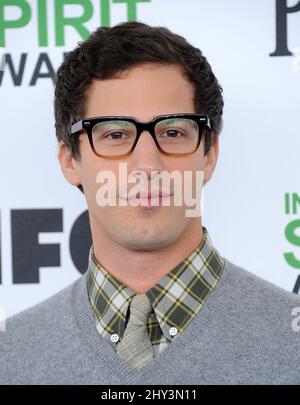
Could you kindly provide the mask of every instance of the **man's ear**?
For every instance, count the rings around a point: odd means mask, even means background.
[[[78,169],[78,165],[77,165],[75,160],[69,147],[61,141],[62,142],[59,142],[58,154],[57,156],[64,176],[69,182],[69,183],[73,185],[77,185],[81,184],[80,175],[79,177]]]
[[[204,174],[204,184],[208,182],[211,179],[217,163],[219,151],[219,136],[217,136],[213,134],[212,139],[212,143],[210,149],[205,157]]]

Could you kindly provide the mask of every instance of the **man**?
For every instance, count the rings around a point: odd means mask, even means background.
[[[186,173],[194,173],[190,194],[194,194],[200,188],[196,172],[203,173],[204,184],[211,179],[218,159],[223,105],[222,90],[205,57],[183,38],[162,27],[151,27],[143,23],[129,22],[110,28],[100,28],[68,55],[57,72],[55,94],[56,131],[59,142],[58,156],[63,174],[69,183],[80,188],[87,202],[93,243],[89,252],[87,272],[72,284],[43,302],[12,317],[7,322],[7,332],[0,335],[0,379],[2,383],[57,384],[300,384],[300,335],[292,327],[292,309],[300,306],[299,297],[283,290],[241,268],[222,256],[213,245],[207,229],[202,224],[200,215],[186,216],[187,204],[174,205],[176,188]],[[120,204],[101,204],[99,180],[104,173],[110,172],[120,185],[116,191]],[[119,170],[122,163],[135,179],[142,173],[143,187],[133,198],[128,185],[127,194]],[[181,174],[169,189],[150,189],[157,176],[176,171]]]

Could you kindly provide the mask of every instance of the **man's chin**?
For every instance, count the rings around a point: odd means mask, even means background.
[[[179,237],[178,232],[178,226],[174,227],[175,222],[167,222],[163,223],[162,221],[152,221],[147,224],[145,221],[135,221],[131,226],[127,228],[125,232],[121,232],[118,237],[119,241],[123,246],[126,245],[129,249],[142,251],[157,250],[165,247],[171,244]],[[120,241],[120,236],[124,240]],[[121,223],[119,227],[122,227]]]

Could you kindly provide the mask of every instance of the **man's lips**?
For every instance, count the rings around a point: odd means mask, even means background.
[[[156,198],[165,198],[173,195],[168,192],[160,191],[156,191],[158,192],[146,193],[138,193],[134,195],[129,195],[127,198],[127,200],[138,199],[146,199],[150,200]]]
[[[165,190],[149,190],[151,191],[145,190],[139,191],[134,193],[129,190],[127,193],[124,189],[124,191],[119,193],[119,197],[125,200],[145,199],[164,198],[171,196],[173,193],[169,191]]]

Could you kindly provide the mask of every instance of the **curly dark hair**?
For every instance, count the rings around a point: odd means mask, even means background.
[[[222,115],[224,102],[222,95],[223,90],[213,72],[210,65],[200,49],[193,46],[183,37],[170,31],[168,28],[159,26],[153,27],[141,22],[133,21],[120,23],[112,27],[100,27],[93,32],[85,42],[80,41],[75,49],[67,53],[63,62],[58,69],[54,78],[55,88],[54,107],[56,136],[58,141],[62,141],[70,148],[75,159],[80,159],[78,144],[77,140],[70,137],[71,125],[84,117],[86,101],[86,92],[94,79],[106,79],[115,77],[124,71],[140,64],[150,62],[165,64],[175,64],[181,66],[184,76],[194,85],[195,91],[194,101],[196,113],[203,113],[208,115],[211,121],[212,133],[205,131],[205,137],[204,156],[208,152],[214,140],[221,132],[223,125]],[[83,192],[83,188],[79,184],[78,188]]]

